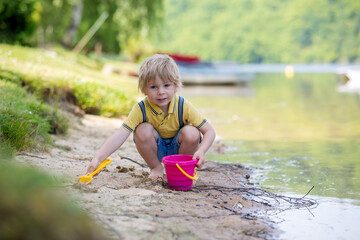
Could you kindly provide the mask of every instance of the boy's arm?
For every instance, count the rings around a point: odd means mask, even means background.
[[[91,162],[87,170],[87,174],[91,173],[97,168],[100,163],[114,152],[124,143],[130,134],[131,133],[122,127],[118,129],[117,129],[114,134],[110,136],[96,153]]]
[[[199,160],[197,164],[195,165],[199,168],[201,168],[205,161],[204,155],[208,150],[212,144],[215,138],[216,134],[214,129],[210,123],[208,122],[206,122],[204,126],[201,129],[200,127],[200,132],[203,134],[203,138],[199,148],[194,154],[193,157],[193,159],[197,159]]]

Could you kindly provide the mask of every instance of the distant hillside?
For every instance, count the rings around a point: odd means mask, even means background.
[[[183,0],[165,0],[165,21],[161,40],[155,43],[156,49],[162,51],[197,55],[206,60],[233,60],[242,63],[257,63],[292,62],[296,63],[313,62],[360,62],[360,0],[354,0],[229,0],[225,1],[215,0],[201,0],[197,1]]]

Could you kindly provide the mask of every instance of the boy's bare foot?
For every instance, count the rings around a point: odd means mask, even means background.
[[[155,179],[163,179],[163,169],[161,164],[158,165],[158,166],[152,169],[151,168],[150,176],[149,174],[148,178]]]

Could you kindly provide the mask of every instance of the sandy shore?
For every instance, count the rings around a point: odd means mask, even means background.
[[[112,163],[88,185],[76,182],[78,177],[85,174],[86,169],[94,153],[114,130],[122,125],[119,119],[111,119],[95,116],[87,115],[83,118],[75,120],[67,137],[54,137],[56,147],[47,152],[18,155],[15,159],[24,164],[34,166],[53,175],[55,180],[62,186],[65,193],[73,196],[77,204],[92,215],[97,222],[103,225],[109,238],[114,239],[259,239],[270,239],[276,237],[276,232],[270,222],[253,215],[254,211],[267,207],[259,202],[249,200],[246,196],[238,192],[221,192],[216,189],[211,189],[210,185],[238,188],[250,186],[245,175],[251,174],[248,169],[238,166],[223,165],[208,161],[199,173],[200,178],[195,187],[192,191],[181,191],[169,190],[161,181],[151,181],[147,179],[149,169],[126,159],[121,159],[121,156],[132,159],[140,163],[145,163],[137,152],[131,136],[120,149],[111,156]]]

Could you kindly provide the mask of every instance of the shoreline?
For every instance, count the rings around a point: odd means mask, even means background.
[[[82,119],[75,118],[72,122],[68,136],[54,136],[55,147],[46,152],[18,155],[15,160],[23,164],[33,166],[52,175],[59,184],[63,193],[73,197],[78,205],[87,212],[106,229],[106,235],[111,239],[237,239],[274,239],[278,234],[273,222],[264,218],[256,216],[255,212],[270,208],[264,204],[250,199],[242,192],[225,192],[211,186],[243,189],[250,186],[247,177],[251,170],[244,168],[240,165],[229,165],[208,161],[198,172],[200,178],[191,191],[179,191],[167,189],[165,183],[147,179],[149,169],[126,159],[129,158],[140,163],[144,163],[130,137],[121,148],[109,157],[112,161],[89,185],[77,182],[78,177],[84,175],[87,167],[94,153],[114,130],[121,126],[122,120],[89,115],[85,115]]]

